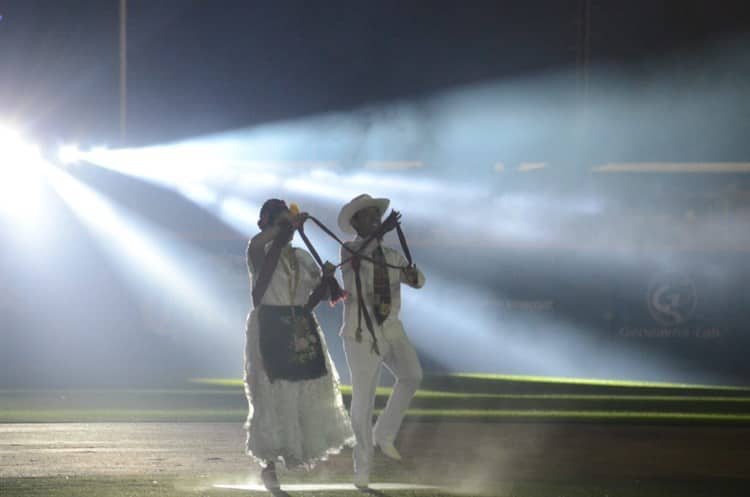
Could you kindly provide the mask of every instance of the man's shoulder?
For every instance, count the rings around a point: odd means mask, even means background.
[[[396,255],[399,256],[401,255],[401,251],[398,249],[387,245],[381,244],[384,254]]]
[[[345,241],[339,250],[344,254],[352,252],[350,251],[354,251],[358,248],[358,244],[359,245],[357,241]]]

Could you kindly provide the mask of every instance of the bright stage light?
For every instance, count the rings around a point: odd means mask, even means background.
[[[241,324],[233,320],[231,314],[227,312],[223,303],[203,288],[200,277],[191,273],[182,261],[193,257],[188,248],[170,239],[147,223],[128,215],[105,197],[63,170],[47,165],[46,170],[51,185],[81,221],[85,223],[99,240],[103,248],[108,251],[125,277],[136,287],[140,287],[142,291],[152,288],[160,288],[165,294],[174,296],[184,306],[184,310],[201,323],[206,330],[232,330]]]
[[[2,160],[0,163],[4,169],[21,163],[36,162],[40,161],[40,154],[37,147],[26,142],[23,138],[20,133],[5,127],[0,127],[0,157]]]
[[[41,181],[40,166],[43,160],[37,147],[25,141],[20,133],[8,128],[0,127],[0,210],[20,221],[24,222],[28,221],[30,216],[37,212],[41,193]]]
[[[237,198],[231,197],[223,200],[220,205],[219,210],[219,214],[222,219],[233,227],[241,232],[249,233],[257,230],[256,220],[260,209],[259,205],[249,203]]]
[[[65,165],[69,165],[79,161],[81,158],[81,151],[78,146],[74,144],[64,145],[59,147],[58,152],[58,157],[61,163]]]

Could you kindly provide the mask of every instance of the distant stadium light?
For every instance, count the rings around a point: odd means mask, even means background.
[[[390,170],[403,170],[423,168],[426,165],[420,161],[370,161],[365,164],[365,168],[369,169]]]
[[[645,163],[610,163],[593,167],[592,171],[598,173],[746,173],[750,172],[750,163],[744,162],[691,163],[652,162]]]
[[[523,172],[527,172],[542,169],[546,167],[546,163],[542,162],[531,162],[527,163],[523,163],[518,166],[518,171]]]

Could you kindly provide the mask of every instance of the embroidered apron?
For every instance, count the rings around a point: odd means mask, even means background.
[[[316,379],[325,376],[327,372],[318,323],[312,313],[301,306],[283,306],[261,305],[258,310],[260,332],[259,341],[261,354],[267,376],[271,382],[280,379],[290,381],[296,381]]]

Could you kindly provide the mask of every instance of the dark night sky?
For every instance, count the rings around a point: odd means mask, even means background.
[[[300,1],[129,1],[129,124],[131,143],[150,143],[327,111],[353,108],[368,103],[415,97],[459,85],[534,73],[550,69],[574,69],[578,50],[580,0],[538,0],[507,2],[380,1],[376,2]],[[31,127],[36,136],[57,141],[112,142],[118,135],[118,1],[7,0],[0,3],[0,107],[3,117]],[[591,62],[635,65],[654,56],[741,34],[750,27],[750,19],[741,1],[646,1],[610,2],[591,0]]]

